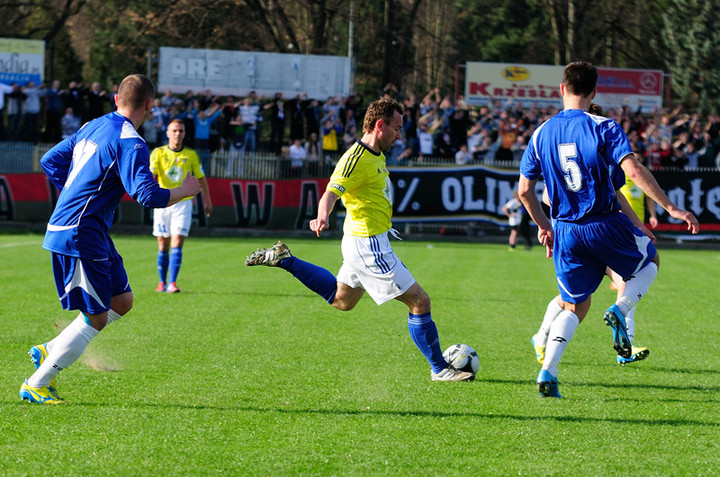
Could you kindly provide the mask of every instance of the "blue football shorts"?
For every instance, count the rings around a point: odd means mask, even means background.
[[[557,279],[561,297],[565,302],[580,303],[588,299],[600,284],[605,274],[606,267],[609,267],[626,280],[650,263],[656,255],[656,249],[651,240],[636,227],[626,215],[619,213],[588,217],[578,222],[556,221],[554,229],[554,261]]]
[[[112,297],[131,291],[127,274],[121,256],[115,252],[113,256],[106,260],[94,260],[72,257],[52,252],[52,266],[56,286],[63,310],[79,310],[88,314],[100,314],[110,309]]]

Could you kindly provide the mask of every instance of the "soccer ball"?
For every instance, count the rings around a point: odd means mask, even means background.
[[[478,355],[474,349],[468,345],[464,344],[455,344],[446,349],[443,356],[448,363],[457,370],[469,372],[476,374],[479,368],[479,359]]]

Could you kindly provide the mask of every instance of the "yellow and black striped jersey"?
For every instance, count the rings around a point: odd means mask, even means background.
[[[344,234],[349,235],[366,237],[380,234],[388,231],[391,227],[392,208],[391,185],[383,153],[374,151],[358,140],[346,151],[337,164],[328,184],[327,189],[340,197],[347,211],[343,229]]]

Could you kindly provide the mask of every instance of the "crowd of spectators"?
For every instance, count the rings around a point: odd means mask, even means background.
[[[166,143],[165,128],[171,119],[184,119],[187,132],[186,145],[199,150],[202,156],[218,151],[227,151],[232,158],[260,150],[289,159],[291,169],[315,171],[322,165],[333,161],[362,134],[365,99],[361,94],[315,99],[301,93],[286,99],[280,92],[268,98],[250,92],[245,96],[219,96],[208,90],[201,93],[191,91],[181,94],[168,90],[154,100],[154,106],[141,132],[150,148]],[[425,158],[459,164],[517,164],[533,131],[543,122],[557,112],[556,108],[495,101],[486,106],[468,106],[462,97],[442,96],[437,87],[421,98],[402,93],[392,84],[387,84],[378,95],[396,98],[404,107],[404,125],[401,138],[386,155],[389,165],[400,165],[411,161],[422,162]],[[117,85],[105,91],[98,82],[88,85],[72,82],[62,90],[57,80],[48,85],[0,85],[0,140],[54,143],[72,134],[85,122],[114,110]],[[634,148],[654,171],[664,168],[720,168],[720,117],[713,115],[703,118],[677,107],[672,110],[643,111],[626,107],[605,110],[604,114],[618,122],[628,135]],[[230,174],[234,162],[230,159],[226,173]]]

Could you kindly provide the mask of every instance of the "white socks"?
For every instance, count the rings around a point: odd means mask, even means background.
[[[628,313],[647,292],[657,275],[658,269],[655,263],[652,262],[638,272],[625,283],[625,289],[622,296],[617,300],[616,304],[620,309],[625,317]]]
[[[562,311],[555,319],[552,323],[548,337],[545,357],[542,369],[547,370],[553,377],[557,377],[558,373],[557,367],[569,341],[571,340],[580,322],[576,314],[570,311]]]
[[[108,318],[106,326],[117,320],[121,319],[124,315],[120,315],[112,309],[108,311]],[[52,340],[46,343],[45,346],[47,352],[50,353],[55,343],[57,337]]]
[[[113,310],[111,308],[108,312],[107,326],[113,322],[118,320],[124,317]]]
[[[629,339],[632,345],[634,341],[634,336],[635,322],[634,317],[635,311],[635,307],[634,307],[628,311],[625,317],[627,331]]]
[[[53,378],[63,369],[69,366],[77,360],[85,350],[88,344],[99,332],[91,326],[86,323],[83,315],[81,312],[78,317],[65,328],[57,337],[52,340],[52,347],[48,351],[48,355],[42,364],[27,381],[29,386],[35,388],[40,388],[48,385]]]
[[[557,302],[557,297],[553,297],[553,299],[549,302],[540,328],[535,336],[535,345],[544,346],[546,345],[551,326],[555,319],[563,310]]]

